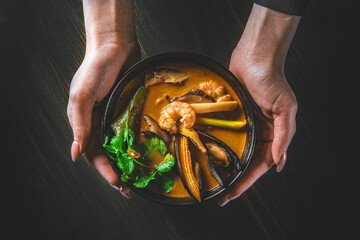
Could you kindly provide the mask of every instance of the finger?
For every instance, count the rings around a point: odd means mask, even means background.
[[[266,143],[261,143],[257,145],[257,151],[255,151],[260,153],[253,161],[246,170],[244,174],[238,182],[233,186],[222,194],[218,201],[218,205],[222,207],[230,201],[237,198],[251,186],[264,174],[269,170],[274,163],[272,159],[270,150],[271,146],[271,142]]]
[[[103,178],[108,182],[110,186],[119,191],[124,197],[128,199],[131,197],[130,190],[119,178],[112,168],[108,160],[104,154],[102,153],[100,149],[98,149],[94,151],[89,151],[85,153],[86,158],[92,163]]]
[[[85,151],[91,135],[91,129],[92,109],[93,105],[89,102],[85,104],[81,103],[86,101],[77,101],[75,102],[71,102],[71,113],[70,111],[71,120],[70,120],[73,131],[74,136],[74,140],[71,149],[71,154],[73,161],[77,161],[81,154]]]
[[[273,159],[277,167],[278,172],[282,170],[284,166],[287,159],[287,150],[289,146],[296,131],[296,119],[295,121],[296,113],[296,108],[290,108],[287,112],[282,112],[274,118],[274,135],[272,147],[272,153]]]
[[[70,101],[67,107],[67,114],[69,122],[72,128],[72,107],[70,103]]]

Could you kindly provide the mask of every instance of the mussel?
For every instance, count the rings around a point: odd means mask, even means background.
[[[215,164],[217,165],[225,168],[226,167],[229,165],[230,159],[229,154],[222,148],[215,143],[211,142],[208,142],[204,145],[206,145],[206,149],[208,149],[209,153],[211,153],[213,157],[214,161]]]
[[[211,135],[206,133],[199,130],[196,130],[201,140],[205,146],[207,150],[209,167],[212,174],[218,181],[222,185],[226,185],[226,179],[232,174],[241,171],[241,162],[238,156],[230,147],[220,140]],[[219,181],[219,177],[223,183],[223,184]]]
[[[200,169],[200,165],[196,160],[194,163],[194,174],[200,191],[201,191],[203,187],[203,179],[202,174]]]
[[[188,74],[180,68],[167,66],[169,67],[167,67],[156,69],[154,71],[148,72],[145,76],[145,86],[146,88],[152,85],[163,83],[177,84],[181,84],[182,83],[186,80],[188,79]]]
[[[202,181],[199,169],[199,165],[196,161],[192,160],[189,148],[189,138],[193,143],[205,156],[207,156],[209,168],[211,174],[221,186],[226,186],[230,176],[234,173],[240,171],[241,167],[240,160],[236,153],[228,146],[223,142],[212,136],[199,130],[192,129],[194,132],[188,134],[183,131],[179,131],[175,138],[174,144],[175,150],[175,156],[177,160],[180,177],[185,187],[190,195],[199,202],[201,202],[202,188]],[[201,145],[206,148],[206,151],[201,150]],[[191,136],[195,134],[198,136]],[[199,141],[202,143],[195,143]]]
[[[215,102],[213,98],[205,94],[202,90],[197,89],[193,89],[191,90],[185,94],[179,97],[173,97],[169,95],[165,95],[165,98],[170,102],[176,101],[180,101],[190,103],[204,103]]]

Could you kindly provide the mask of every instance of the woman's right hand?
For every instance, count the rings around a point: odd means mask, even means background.
[[[113,86],[118,75],[141,59],[140,51],[135,32],[133,5],[133,0],[118,1],[114,0],[108,0],[98,1],[86,0],[84,3],[84,10],[86,33],[87,40],[84,60],[72,79],[67,110],[68,117],[73,131],[74,138],[71,149],[71,155],[74,162],[78,160],[79,156],[83,154],[95,167],[98,171],[111,186],[121,192],[125,197],[129,198],[130,194],[129,189],[120,180],[113,170],[102,150],[102,138],[100,128],[100,121],[104,107],[103,100]]]

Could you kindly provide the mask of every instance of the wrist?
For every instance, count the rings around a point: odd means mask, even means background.
[[[237,46],[234,51],[235,54],[241,55],[242,61],[259,64],[265,64],[278,69],[283,69],[284,67],[286,55],[296,30],[300,17],[283,13],[255,4],[254,5],[245,28],[242,36]]]
[[[122,48],[128,45],[130,45],[137,41],[134,14],[134,4],[133,0],[102,0],[98,1],[90,0],[84,0],[84,12],[86,36],[86,45],[87,51],[93,51],[99,48],[104,47]]]
[[[125,43],[121,44],[101,45],[90,47],[87,44],[85,56],[85,61],[92,65],[100,67],[105,67],[109,65],[117,65],[121,66],[126,58],[136,55],[136,57],[141,58],[140,54],[139,45],[137,41],[134,41]]]

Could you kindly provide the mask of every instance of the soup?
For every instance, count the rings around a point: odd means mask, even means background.
[[[142,85],[133,96],[130,102],[115,120],[112,125],[115,135],[112,139],[106,139],[104,146],[108,151],[108,156],[114,160],[122,171],[122,180],[126,182],[132,182],[135,187],[146,188],[154,192],[173,198],[182,198],[191,197],[201,202],[201,194],[225,185],[231,171],[235,171],[243,152],[246,140],[245,117],[240,100],[231,87],[224,79],[210,70],[194,64],[173,63],[169,65],[162,65],[147,71],[139,76]]]

